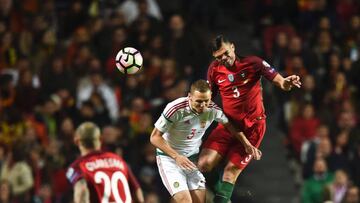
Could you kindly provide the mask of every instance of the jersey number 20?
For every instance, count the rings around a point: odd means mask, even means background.
[[[102,182],[104,183],[104,188],[103,197],[101,203],[109,203],[109,199],[112,193],[116,203],[130,203],[132,202],[130,190],[128,184],[128,182],[125,176],[122,172],[118,171],[116,172],[110,177],[105,173],[101,171],[97,171],[99,172],[96,172],[94,178],[96,183],[98,183],[98,184]],[[125,194],[125,201],[122,200],[119,193],[118,186],[118,181],[120,181],[123,186],[123,187]]]

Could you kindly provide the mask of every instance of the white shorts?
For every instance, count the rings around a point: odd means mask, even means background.
[[[181,191],[190,190],[205,189],[205,178],[199,170],[189,171],[181,169],[176,163],[175,160],[168,156],[164,155],[157,155],[157,163],[160,175],[163,183],[166,188],[169,192],[171,196]]]

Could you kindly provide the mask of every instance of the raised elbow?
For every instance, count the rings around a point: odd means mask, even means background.
[[[154,144],[155,140],[154,142],[155,139],[153,135],[150,135],[150,143],[154,145]]]
[[[159,131],[155,128],[152,132],[150,136],[150,143],[154,145],[155,145],[158,139],[159,135]]]

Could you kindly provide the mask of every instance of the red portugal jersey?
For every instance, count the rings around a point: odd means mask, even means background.
[[[216,60],[210,64],[208,71],[208,80],[214,93],[219,91],[222,101],[224,113],[228,116],[228,118],[238,124],[242,124],[243,118],[254,119],[260,116],[265,117],[265,112],[263,104],[261,81],[262,75],[271,82],[278,73],[269,64],[260,58],[255,56],[246,56],[248,57],[236,58],[234,66],[235,66],[233,70],[229,70],[218,62]]]
[[[129,186],[129,182],[132,177],[132,173],[128,168],[126,162],[122,158],[117,155],[113,153],[96,151],[85,156],[81,157],[71,164],[71,166],[69,167],[66,175],[69,181],[74,185],[77,181],[81,179],[85,179],[90,193],[90,202],[95,203],[113,203],[118,202],[131,203],[132,201],[131,194]]]

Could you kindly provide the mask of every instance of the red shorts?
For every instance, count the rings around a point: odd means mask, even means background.
[[[248,164],[252,158],[252,156],[247,154],[241,142],[231,135],[228,130],[224,128],[224,126],[219,124],[210,134],[206,141],[204,142],[203,147],[204,148],[212,149],[216,151],[221,155],[226,158],[234,164],[240,169],[243,170]],[[252,121],[247,123],[243,131],[250,142],[254,146],[259,147],[265,133],[266,123],[265,119],[259,120],[255,119]]]

